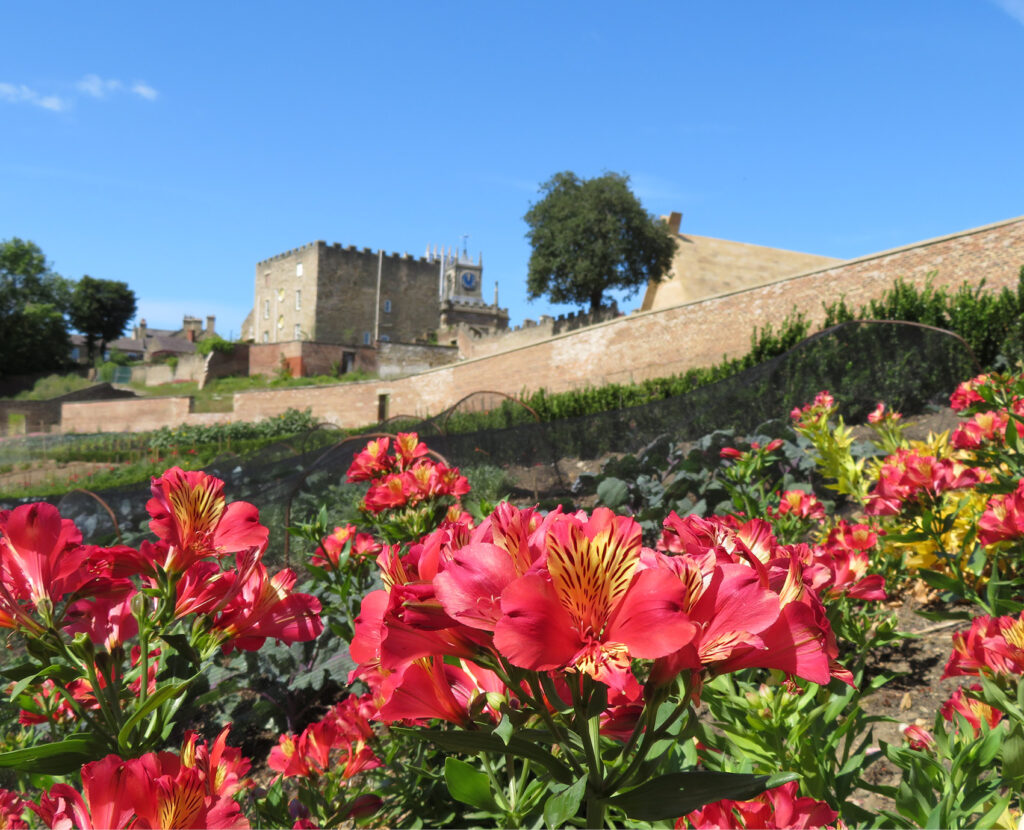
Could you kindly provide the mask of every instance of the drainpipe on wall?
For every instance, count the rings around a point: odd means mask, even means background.
[[[380,301],[383,249],[379,249],[379,253],[376,286],[374,323],[374,332],[373,343],[375,347],[379,337]]]

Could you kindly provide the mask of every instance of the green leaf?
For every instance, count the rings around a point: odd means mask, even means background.
[[[498,808],[490,789],[490,782],[487,775],[465,762],[448,756],[445,760],[445,778],[449,791],[453,798],[476,808],[490,812],[497,812]]]
[[[117,736],[118,745],[122,751],[130,751],[129,739],[133,730],[151,713],[165,702],[182,694],[194,680],[201,675],[197,674],[181,683],[167,685],[160,688],[153,694],[147,698],[146,702],[124,723]]]
[[[66,674],[63,685],[65,685],[78,675],[69,667],[56,664],[51,664],[31,675],[24,676],[13,685],[9,693],[12,700],[18,697],[28,686],[45,679],[62,674]]]
[[[78,770],[84,764],[97,759],[104,754],[104,747],[93,737],[72,737],[62,741],[37,745],[37,746],[0,753],[0,768],[14,768],[20,772],[62,775]]]
[[[562,790],[549,796],[545,803],[543,810],[545,822],[549,828],[560,828],[570,819],[576,816],[586,790],[587,778],[585,775]]]
[[[676,818],[710,803],[723,799],[744,800],[751,798],[766,790],[796,779],[797,774],[783,773],[771,776],[704,771],[691,771],[661,775],[631,790],[613,797],[608,802],[623,810],[631,819],[643,821],[653,821]]]
[[[498,736],[507,746],[513,734],[513,726],[511,721],[506,713],[502,717],[497,727],[493,730],[493,734]]]
[[[627,503],[629,496],[629,492],[628,485],[619,478],[609,477],[601,481],[597,487],[597,495],[601,504],[613,510]]]
[[[961,586],[954,578],[937,572],[922,569],[917,572],[918,576],[931,587],[943,591],[948,591],[959,592]]]
[[[489,733],[430,730],[393,727],[391,731],[433,743],[445,750],[470,754],[481,752],[490,752],[500,754],[510,752],[514,755],[537,762],[545,768],[556,781],[566,784],[573,782],[573,777],[568,767],[538,745],[514,736],[506,743],[499,737]]]

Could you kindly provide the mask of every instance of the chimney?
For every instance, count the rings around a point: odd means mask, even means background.
[[[195,330],[190,327],[185,330],[185,334],[188,342],[193,343],[195,342]]]
[[[678,234],[679,232],[682,216],[682,214],[678,212],[672,212],[668,219],[668,226],[670,231],[674,234]]]
[[[138,324],[135,328],[134,335],[134,339],[145,341],[147,334],[147,323],[145,318],[141,318]]]
[[[211,335],[214,333],[215,315],[208,315],[206,318],[206,331],[207,335]]]

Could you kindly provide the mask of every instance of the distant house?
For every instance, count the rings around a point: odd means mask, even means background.
[[[107,352],[116,351],[121,352],[133,360],[141,360],[147,363],[159,362],[168,358],[195,353],[197,342],[216,336],[214,325],[215,317],[210,314],[206,319],[205,329],[200,318],[184,316],[182,328],[176,330],[152,329],[148,327],[145,319],[141,319],[133,329],[131,337],[120,338],[107,344]]]

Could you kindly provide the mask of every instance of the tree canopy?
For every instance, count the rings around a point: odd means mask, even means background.
[[[56,371],[64,367],[68,361],[69,339],[64,313],[67,309],[71,293],[71,283],[51,271],[40,248],[34,243],[14,237],[0,242],[0,362],[0,376]]]
[[[0,377],[60,371],[67,368],[70,361],[69,324],[86,336],[90,358],[99,346],[121,335],[136,310],[136,296],[124,282],[96,279],[86,275],[77,282],[67,279],[52,271],[41,249],[33,242],[14,237],[0,241]]]
[[[579,179],[571,170],[556,174],[540,187],[542,198],[531,206],[524,218],[529,226],[527,237],[532,245],[527,284],[530,300],[546,295],[555,303],[589,304],[591,312],[600,309],[605,291],[624,288],[630,296],[650,281],[660,281],[670,269],[675,248],[675,241],[665,223],[647,213],[630,189],[628,176],[612,173],[590,179]]]
[[[91,360],[98,350],[101,354],[103,344],[120,337],[136,311],[136,296],[126,283],[118,281],[98,279],[85,275],[77,282],[71,296],[69,315],[73,327],[86,337],[87,350]]]

